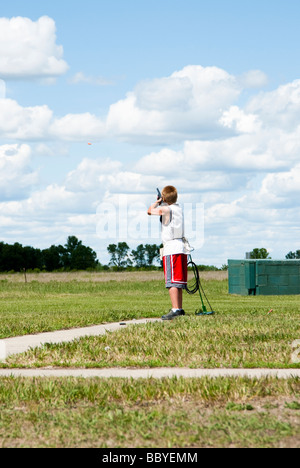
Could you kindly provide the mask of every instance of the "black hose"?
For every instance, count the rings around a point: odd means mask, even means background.
[[[188,267],[191,267],[194,274],[194,282],[190,286],[187,284],[186,290],[188,294],[192,295],[196,293],[200,288],[209,306],[212,312],[212,308],[210,303],[201,284],[200,277],[197,265],[191,260],[188,263]],[[200,294],[201,296],[201,291]]]
[[[191,295],[195,294],[199,289],[200,285],[200,281],[199,272],[196,264],[191,260],[188,263],[188,268],[191,267],[194,274],[194,281],[192,284],[192,285],[187,284],[187,286],[186,291]]]

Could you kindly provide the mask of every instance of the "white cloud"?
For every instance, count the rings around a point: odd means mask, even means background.
[[[296,80],[291,83],[281,86],[270,92],[260,93],[252,98],[245,108],[245,113],[252,113],[258,115],[265,127],[274,127],[288,131],[292,131],[299,125],[300,117],[300,80]]]
[[[250,174],[236,174],[224,171],[206,171],[193,167],[190,173],[179,169],[172,176],[160,174],[144,174],[136,170],[128,171],[120,162],[107,159],[90,159],[84,158],[75,170],[69,172],[62,184],[52,184],[41,190],[33,189],[28,198],[20,201],[1,202],[0,207],[3,233],[8,232],[18,240],[32,236],[30,244],[48,246],[54,243],[63,243],[68,235],[75,234],[96,249],[98,245],[108,245],[109,241],[99,237],[99,225],[103,231],[103,218],[100,219],[96,209],[104,202],[117,210],[120,206],[120,200],[127,201],[127,212],[123,213],[115,212],[118,221],[128,225],[127,242],[134,247],[136,241],[141,243],[140,234],[147,238],[148,220],[145,213],[144,205],[151,203],[155,197],[155,188],[171,182],[179,188],[181,202],[205,203],[205,239],[204,248],[194,254],[199,263],[205,263],[222,265],[229,258],[237,258],[256,246],[277,249],[291,250],[292,233],[298,218],[298,207],[284,206],[279,194],[286,200],[291,198],[295,201],[295,190],[297,201],[299,190],[299,165],[293,170],[263,175],[257,186],[245,185]],[[197,142],[187,142],[185,146],[192,145],[189,150],[197,152]],[[159,237],[149,238],[149,242],[159,242]],[[285,185],[292,189],[283,193]],[[285,233],[286,225],[290,228],[287,236]],[[131,215],[128,219],[124,221],[124,217]],[[115,223],[115,218],[110,222]]]
[[[151,111],[151,110],[164,111],[176,110],[187,111],[193,100],[193,85],[190,79],[186,76],[181,77],[171,76],[166,78],[156,79],[139,83],[134,90],[135,100],[137,107],[141,109]]]
[[[68,114],[60,118],[56,117],[48,106],[23,107],[11,99],[0,99],[0,133],[1,137],[25,140],[36,140],[34,156],[46,159],[46,154],[58,159],[46,140],[86,141],[90,139],[119,138],[151,145],[153,151],[144,151],[135,161],[130,151],[113,159],[105,156],[103,147],[99,156],[93,151],[94,158],[75,155],[77,162],[62,164],[66,173],[60,172],[61,183],[54,181],[41,188],[36,188],[37,174],[30,166],[33,152],[28,145],[11,145],[0,147],[0,192],[4,200],[0,205],[2,231],[18,239],[31,236],[33,245],[61,243],[71,234],[84,237],[93,247],[102,241],[97,237],[96,225],[99,221],[96,212],[102,201],[117,206],[121,198],[128,200],[135,223],[134,209],[155,199],[155,188],[171,183],[179,188],[181,202],[205,203],[205,243],[198,263],[224,263],[227,258],[241,255],[255,247],[265,247],[276,251],[291,250],[299,233],[299,212],[298,205],[300,181],[299,157],[300,151],[300,79],[272,91],[256,94],[245,106],[237,102],[242,90],[240,77],[235,77],[218,68],[189,66],[167,77],[140,83],[122,100],[111,105],[107,117],[102,119],[90,113]],[[265,81],[259,73],[249,73],[243,85],[254,88]],[[147,215],[142,230],[147,231]],[[153,144],[165,143],[153,150]]]
[[[89,76],[85,74],[82,72],[78,72],[70,79],[70,83],[73,84],[77,84],[84,83],[97,86],[106,86],[111,85],[114,83],[112,81],[105,78],[101,76]]]
[[[74,192],[84,192],[89,194],[90,198],[90,203],[98,203],[103,197],[110,198],[121,193],[134,196],[136,194],[141,196],[155,190],[156,184],[161,185],[164,181],[161,176],[149,175],[145,175],[135,171],[129,171],[123,168],[124,164],[119,161],[103,158],[94,159],[84,158],[80,163],[75,170],[69,172],[66,177],[64,184],[67,190]]]
[[[22,220],[26,226],[32,222],[43,226],[47,226],[59,221],[60,223],[64,224],[66,215],[85,212],[89,209],[89,202],[88,198],[78,193],[67,190],[65,186],[53,183],[42,189],[32,191],[28,198],[18,201],[10,201],[1,203],[0,208],[3,215],[13,217],[15,221]]]
[[[4,81],[0,79],[0,99],[4,99],[6,96],[6,85]]]
[[[0,199],[16,199],[25,197],[30,193],[30,189],[38,182],[38,176],[37,172],[30,168],[31,150],[29,146],[24,144],[25,145],[4,145],[0,146]]]
[[[289,134],[280,134],[276,132],[272,133],[260,133],[257,135],[243,135],[215,141],[186,141],[182,150],[176,151],[166,148],[142,157],[135,166],[135,170],[144,173],[149,173],[164,174],[165,176],[184,173],[189,180],[193,180],[196,175],[201,174],[201,182],[203,179],[203,172],[210,172],[214,173],[222,171],[225,173],[243,172],[247,173],[268,172],[277,171],[281,169],[288,168],[293,160],[296,149],[291,153],[288,143],[290,136]],[[298,138],[297,151],[300,151],[300,141]]]
[[[56,119],[48,106],[23,107],[11,99],[0,99],[0,135],[7,138],[24,139],[53,139],[82,141],[88,139],[115,138],[145,144],[171,144],[193,139],[203,139],[212,140],[236,134],[258,132],[261,126],[261,109],[248,110],[241,109],[235,104],[242,90],[237,78],[216,67],[188,66],[167,77],[139,83],[134,90],[128,93],[126,98],[111,105],[106,117],[101,118],[88,112],[79,114],[69,114]],[[256,107],[254,99],[248,106]],[[84,74],[77,79],[85,79]]]
[[[112,105],[107,116],[107,130],[109,134],[116,135],[129,140],[141,138],[154,143],[176,141],[189,138],[213,137],[225,133],[224,128],[219,123],[222,112],[238,99],[241,89],[235,77],[216,67],[188,66],[168,77],[140,83],[133,92],[128,93],[126,98]]]
[[[54,20],[44,15],[36,21],[24,17],[4,18],[0,18],[0,77],[5,79],[18,78],[52,77],[56,77],[63,74],[67,71],[68,67],[67,63],[63,60],[63,47],[56,44],[56,29]]]
[[[272,174],[267,174],[265,178],[262,183],[261,190],[260,192],[261,196],[269,196],[273,197],[273,202],[275,199],[278,205],[284,202],[284,205],[295,206],[295,200],[299,201],[300,191],[300,164],[298,164],[289,171]]]
[[[232,128],[238,133],[252,133],[256,132],[261,128],[261,124],[257,115],[253,114],[247,114],[237,106],[231,106],[228,111],[225,111],[220,119],[220,123],[226,127],[231,129]]]
[[[115,174],[100,176],[100,181],[111,193],[136,194],[144,194],[149,192],[149,189],[155,191],[156,184],[160,181],[158,178],[152,175],[144,175],[137,172],[127,171],[121,171]]]
[[[52,117],[52,112],[47,105],[31,107],[21,107],[16,101],[9,99],[0,99],[0,133],[1,137],[23,140],[39,139],[47,137],[48,132]]]
[[[267,75],[263,72],[259,70],[251,70],[239,76],[239,81],[242,87],[244,88],[257,89],[265,87],[268,83],[268,79]]]
[[[105,135],[105,126],[103,122],[98,118],[94,115],[89,113],[85,113],[81,114],[69,114],[59,119],[55,119],[51,124],[49,128],[49,133],[53,138],[57,138],[63,140],[73,140],[81,141],[90,138],[99,139]]]
[[[112,174],[118,173],[122,165],[119,161],[113,161],[107,158],[95,160],[84,158],[81,162],[76,169],[67,174],[65,184],[68,190],[88,192],[99,191],[101,187],[103,192],[103,179],[104,175],[109,175],[114,176]]]
[[[77,114],[68,114],[61,118],[54,118],[52,110],[46,105],[30,107],[23,107],[14,100],[10,99],[0,99],[0,137],[25,141],[28,140],[47,140],[56,139],[68,141],[83,141],[90,138],[99,139],[105,135],[105,124],[94,115],[89,113]]]

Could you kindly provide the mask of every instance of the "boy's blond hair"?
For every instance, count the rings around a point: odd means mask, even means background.
[[[176,188],[175,187],[170,185],[171,186],[167,186],[162,189],[162,196],[165,202],[169,204],[170,205],[176,203],[178,197],[178,193]]]

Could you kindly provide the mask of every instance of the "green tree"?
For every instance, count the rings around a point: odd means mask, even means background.
[[[25,246],[27,247],[23,247],[23,254],[22,252],[24,267],[22,268],[29,269],[36,269],[34,268],[42,269],[43,267],[43,260],[42,251],[33,247],[29,246]]]
[[[265,248],[255,248],[250,254],[250,258],[253,259],[271,259],[268,252]]]
[[[85,245],[79,244],[73,251],[71,257],[71,263],[70,265],[71,269],[81,270],[85,270],[88,268],[95,268],[98,264],[96,252],[95,252],[89,247],[83,246]]]
[[[37,268],[41,269],[43,266],[43,258],[41,250],[29,246],[23,247],[19,242],[11,245],[1,242],[0,245],[0,271],[11,271],[9,270],[19,271],[25,269],[32,269]]]
[[[144,245],[141,244],[137,246],[136,250],[132,250],[131,253],[131,257],[132,257],[136,267],[145,267],[147,263],[146,260],[145,255],[146,251]]]
[[[98,265],[97,254],[89,247],[84,246],[75,236],[69,236],[65,246],[55,246],[53,245],[49,248],[42,251],[29,246],[24,247],[18,243],[11,245],[0,242],[0,271],[11,271],[9,270],[19,271],[25,269],[46,268],[47,272],[62,268],[81,269],[94,268]]]
[[[82,245],[82,241],[79,241],[77,237],[75,236],[69,236],[66,243],[64,247],[64,251],[62,255],[63,259],[64,267],[67,268],[72,268],[72,259],[74,255],[75,250],[80,246]]]
[[[286,256],[286,259],[300,259],[300,250],[298,250],[295,252],[290,251]]]
[[[131,262],[128,255],[129,249],[129,247],[126,242],[120,242],[116,245],[117,244],[110,244],[107,248],[107,250],[111,257],[109,264],[110,265],[120,268],[124,268],[129,265],[130,265]]]
[[[84,270],[88,268],[93,268],[97,266],[98,262],[96,258],[97,257],[96,253],[89,247],[84,246],[80,240],[75,236],[70,236],[67,238],[67,242],[64,247],[64,251],[62,255],[63,260],[65,268],[76,269],[80,269]]]
[[[8,271],[12,270],[17,271],[23,270],[23,268],[26,268],[23,249],[23,245],[16,243],[12,245],[7,244],[3,244],[2,248],[1,257],[1,271]]]
[[[42,251],[44,266],[47,271],[51,271],[60,269],[64,267],[64,261],[65,249],[62,245],[57,246],[53,245],[51,247]]]
[[[160,246],[159,246],[155,244],[147,244],[146,243],[145,248],[146,261],[149,266],[153,265],[154,260],[159,261],[160,257]]]

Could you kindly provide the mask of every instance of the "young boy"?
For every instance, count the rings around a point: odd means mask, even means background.
[[[176,188],[172,186],[166,186],[162,191],[162,197],[150,206],[148,210],[148,215],[154,215],[161,216],[162,234],[162,240],[164,248],[163,255],[163,264],[166,286],[168,288],[172,306],[168,314],[162,316],[162,320],[171,320],[179,316],[185,315],[182,305],[182,295],[183,289],[186,289],[187,283],[187,255],[185,251],[184,240],[184,222],[182,209],[177,203],[178,194]]]

